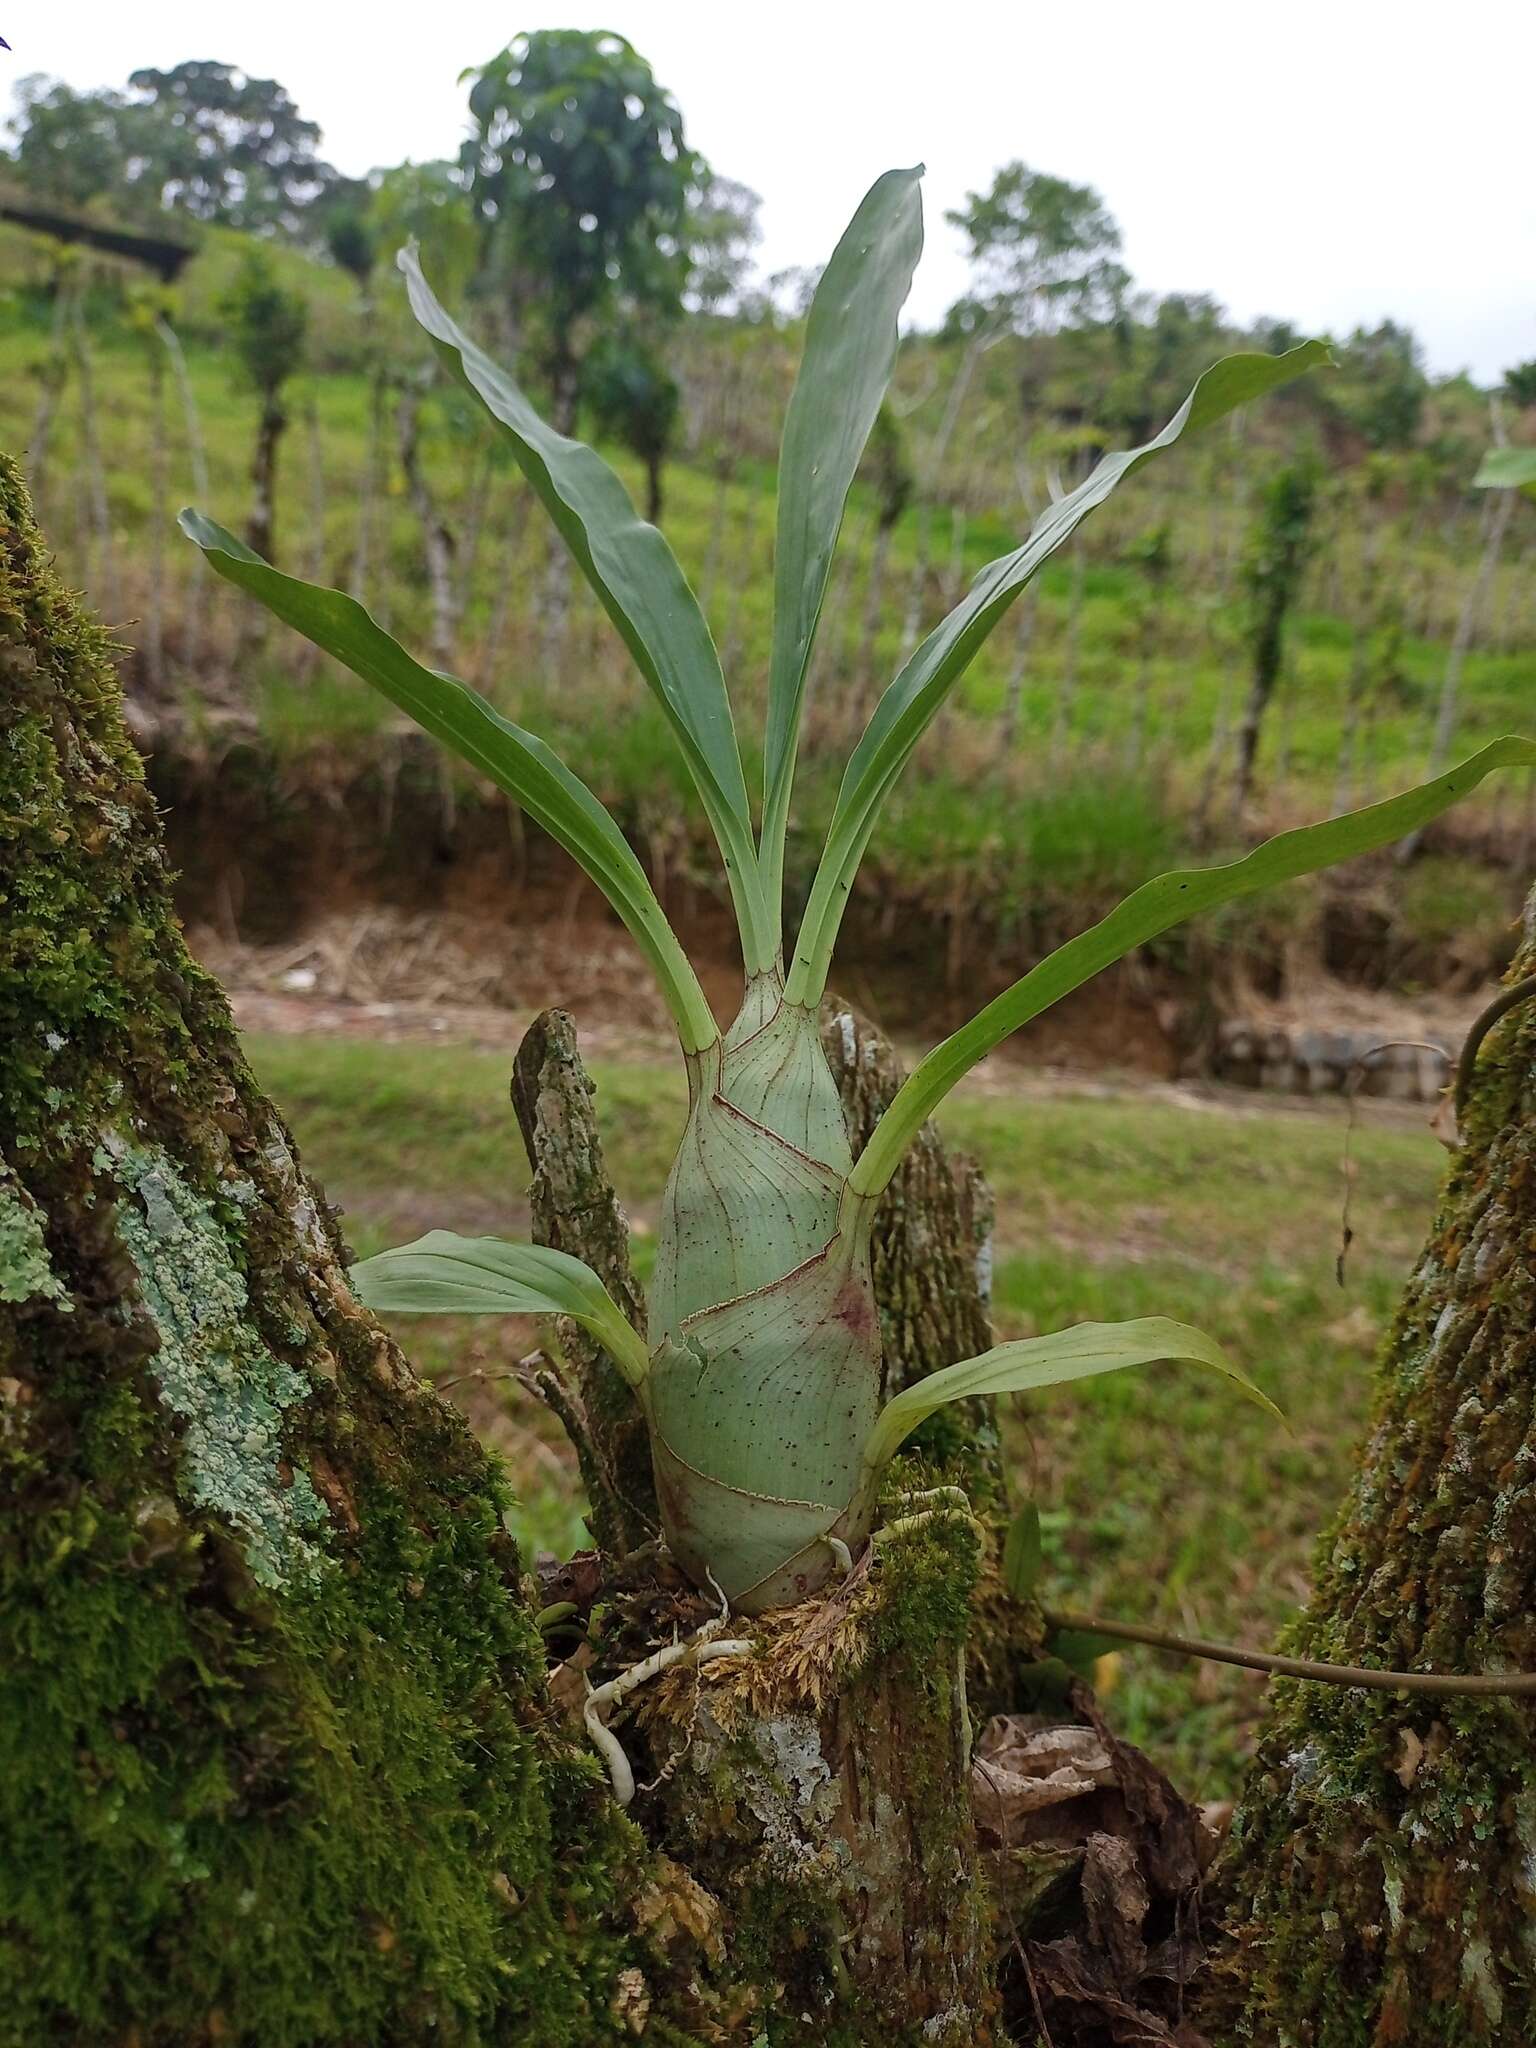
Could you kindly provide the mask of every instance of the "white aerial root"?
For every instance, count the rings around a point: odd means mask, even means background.
[[[709,1580],[721,1602],[721,1612],[683,1641],[663,1648],[627,1668],[605,1683],[588,1691],[582,1712],[587,1734],[605,1761],[617,1804],[627,1806],[633,1799],[636,1787],[633,1771],[622,1745],[600,1717],[599,1709],[618,1707],[633,1690],[680,1663],[689,1662],[696,1666],[728,1656],[748,1655],[754,1646],[746,1639],[719,1639],[729,1620],[728,1601],[711,1574]]]
[[[601,1717],[602,1710],[618,1708],[634,1690],[679,1664],[698,1666],[723,1658],[749,1655],[754,1647],[749,1640],[720,1636],[730,1619],[728,1600],[711,1573],[708,1579],[720,1601],[720,1612],[688,1637],[656,1651],[595,1688],[589,1687],[582,1712],[587,1735],[605,1762],[617,1804],[628,1807],[635,1795],[636,1783],[632,1767],[618,1738]],[[876,1549],[937,1519],[958,1518],[969,1521],[984,1538],[987,1531],[973,1513],[968,1497],[960,1487],[946,1486],[901,1496],[904,1504],[931,1503],[882,1526],[870,1539]],[[964,1687],[964,1648],[959,1654],[957,1687],[962,1739],[968,1752],[970,1745],[970,1722]],[[844,1540],[828,1534],[822,1538],[847,1580],[855,1568],[851,1552]]]
[[[987,1535],[986,1527],[975,1514],[964,1490],[957,1486],[942,1486],[899,1496],[905,1505],[929,1503],[916,1513],[904,1515],[883,1524],[873,1533],[871,1540],[877,1552],[882,1544],[915,1531],[936,1519],[958,1518],[970,1522],[984,1543]]]

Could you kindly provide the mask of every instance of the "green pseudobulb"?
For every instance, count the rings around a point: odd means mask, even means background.
[[[860,1498],[861,1455],[878,1411],[881,1378],[879,1325],[871,1280],[867,1210],[845,1219],[844,1189],[852,1161],[843,1113],[812,1011],[785,1004],[776,976],[751,982],[741,1014],[721,1042],[689,1060],[691,1096],[687,1127],[664,1195],[650,1305],[651,1373],[646,1387],[656,1476],[668,1544],[696,1580],[711,1572],[736,1607],[760,1608],[797,1600],[824,1580],[834,1563],[828,1533],[856,1546],[867,1532],[868,1504]]]

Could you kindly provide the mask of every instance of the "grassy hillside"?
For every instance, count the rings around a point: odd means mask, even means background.
[[[876,841],[884,883],[944,903],[986,896],[1005,925],[1043,894],[1091,907],[1191,844],[1230,839],[1231,736],[1247,681],[1240,565],[1258,482],[1312,428],[1277,401],[1133,479],[1004,622],[927,744]],[[244,247],[238,235],[208,234],[167,307],[184,342],[194,431],[140,286],[100,258],[59,260],[43,238],[4,228],[0,244],[0,443],[30,449],[45,518],[65,561],[136,652],[129,683],[153,708],[160,751],[220,745],[230,730],[255,737],[291,784],[326,783],[389,757],[396,728],[389,708],[243,609],[167,524],[194,487],[193,431],[203,441],[212,513],[238,528],[246,511],[256,403],[231,358],[219,307]],[[701,819],[662,724],[584,589],[552,629],[550,542],[527,488],[467,402],[428,377],[391,274],[368,305],[342,274],[276,250],[280,270],[310,301],[309,367],[289,388],[276,523],[279,558],[303,574],[356,589],[418,649],[433,642],[419,499],[402,475],[396,423],[401,391],[422,381],[421,476],[454,548],[453,665],[562,746],[651,849],[700,873]],[[1260,756],[1260,814],[1271,821],[1379,794],[1422,773],[1453,632],[1476,566],[1484,498],[1399,480],[1372,498],[1363,465],[1339,459],[1324,496],[1323,537],[1288,643],[1287,671]],[[1084,427],[1062,425],[1062,372],[1047,386],[1058,414],[1024,414],[1008,350],[980,359],[942,470],[925,473],[961,356],[922,339],[905,348],[894,405],[920,487],[882,546],[874,483],[856,486],[818,655],[795,866],[804,874],[844,756],[883,681],[986,561],[1015,543],[1055,479],[1079,473],[1090,452]],[[695,321],[675,343],[685,406],[662,522],[707,608],[737,694],[744,741],[754,753],[769,636],[774,432],[793,373],[797,334]],[[1536,511],[1518,507],[1461,678],[1460,750],[1531,721],[1536,697]],[[1527,867],[1536,831],[1530,792],[1506,779],[1470,805],[1455,828]],[[1480,419],[1476,394],[1448,386],[1431,410],[1442,473],[1469,475]],[[1147,537],[1167,527],[1167,574],[1154,581]],[[1514,879],[1493,893],[1496,923],[1518,898]],[[1367,545],[1378,563],[1376,597],[1367,596]]]

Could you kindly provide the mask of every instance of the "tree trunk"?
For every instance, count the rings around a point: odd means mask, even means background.
[[[212,500],[206,452],[196,400],[180,339],[167,319],[162,318],[156,321],[156,332],[168,356],[181,405],[194,505],[206,508]],[[201,656],[201,622],[206,581],[202,563],[188,564],[189,580],[183,604],[181,654],[183,668],[195,673]]]
[[[1352,806],[1358,763],[1360,730],[1365,713],[1373,662],[1373,641],[1380,623],[1380,556],[1384,522],[1378,519],[1367,526],[1363,542],[1360,582],[1352,634],[1351,657],[1345,692],[1345,710],[1335,784],[1333,814],[1340,815]]]
[[[1086,577],[1086,557],[1082,540],[1078,538],[1069,543],[1072,568],[1062,674],[1058,687],[1051,739],[1051,758],[1053,765],[1059,767],[1070,746],[1078,675],[1080,628]]]
[[[350,1298],[336,1222],[242,1058],[221,991],[188,957],[175,919],[157,813],[123,729],[109,643],[52,577],[13,464],[0,460],[0,1458],[0,2042],[304,2048],[423,2040],[589,2044],[631,2038],[619,2009],[628,1969],[662,1981],[629,1904],[650,1873],[581,1746],[549,1719],[541,1638],[521,1597],[502,1478],[456,1414],[419,1383],[385,1332]]]
[[[435,667],[446,670],[453,665],[456,632],[457,602],[453,573],[456,549],[455,538],[435,503],[421,466],[419,443],[419,391],[410,388],[401,393],[397,415],[398,445],[402,471],[421,533],[432,606],[431,651]]]
[[[159,348],[152,348],[149,356],[150,418],[150,528],[148,538],[149,568],[148,602],[144,626],[143,654],[145,678],[151,692],[158,695],[164,685],[165,563],[165,541],[170,522],[164,393],[164,365]]]
[[[348,588],[350,596],[367,606],[369,599],[376,515],[383,486],[383,424],[387,387],[387,369],[382,357],[375,361],[369,377],[369,400],[363,474],[358,498],[354,548]]]
[[[1488,519],[1485,539],[1473,577],[1467,588],[1448,655],[1438,705],[1428,771],[1431,776],[1441,773],[1448,761],[1459,717],[1461,676],[1501,552],[1506,531],[1517,493],[1509,489],[1490,493],[1495,501]]]
[[[75,370],[80,412],[80,461],[88,510],[87,536],[84,551],[87,581],[98,584],[109,616],[117,613],[116,580],[112,529],[105,470],[101,452],[89,338],[84,315],[83,291],[77,291],[73,303],[71,325],[71,356]]]
[[[1254,648],[1254,662],[1248,695],[1236,734],[1236,765],[1234,785],[1234,808],[1239,814],[1251,796],[1263,723],[1280,675],[1283,645],[1284,609],[1271,605],[1261,620]]]
[[[74,288],[61,270],[56,272],[53,288],[54,300],[48,352],[37,369],[41,388],[38,405],[26,443],[26,454],[36,481],[35,486],[38,502],[42,502],[45,493],[52,429],[58,406],[67,382],[68,360],[65,338],[74,296]]]
[[[966,397],[983,354],[998,336],[984,327],[968,340],[953,378],[934,440],[926,455],[920,491],[915,544],[902,631],[901,659],[905,661],[918,641],[926,588],[931,536],[931,508]]]
[[[540,652],[546,685],[555,685],[566,673],[571,620],[571,563],[567,548],[556,541],[548,551],[541,595]],[[547,365],[550,386],[551,422],[557,432],[568,437],[574,432],[579,399],[579,363],[562,349]]]
[[[1305,2048],[1447,2048],[1447,2044],[1512,2044],[1536,2038],[1531,1942],[1536,1823],[1536,1706],[1528,1699],[1438,1699],[1278,1683],[1226,1866],[1227,1913],[1236,1935],[1216,2000],[1240,2039]],[[1487,1039],[1462,1118],[1463,1134],[1424,1253],[1410,1281],[1382,1359],[1374,1419],[1352,1491],[1318,1552],[1314,1596],[1293,1637],[1299,1654],[1326,1661],[1471,1674],[1536,1668],[1536,1001],[1523,1000]],[[1536,891],[1511,979],[1536,973]]]
[[[275,494],[278,448],[287,424],[287,415],[276,394],[267,394],[262,399],[251,471],[252,506],[247,525],[247,542],[251,548],[269,562],[275,560]]]
[[[881,623],[884,588],[893,524],[882,517],[878,522],[867,576],[859,647],[855,667],[855,702],[861,706],[875,686],[875,649]]]

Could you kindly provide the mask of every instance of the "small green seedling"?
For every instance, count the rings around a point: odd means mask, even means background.
[[[450,371],[483,402],[660,703],[698,788],[723,860],[745,960],[742,1010],[723,1034],[638,860],[603,805],[561,758],[460,681],[420,665],[351,598],[280,573],[197,512],[181,519],[216,569],[353,670],[505,790],[588,872],[649,960],[676,1022],[691,1087],[687,1123],[662,1204],[645,1337],[633,1332],[590,1269],[559,1252],[437,1232],[353,1269],[358,1295],[378,1310],[570,1314],[603,1344],[633,1387],[647,1421],[667,1544],[698,1586],[716,1585],[743,1612],[791,1603],[816,1590],[869,1535],[884,1468],[910,1432],[941,1404],[1178,1359],[1203,1364],[1264,1399],[1207,1336],[1163,1318],[1087,1325],[995,1348],[881,1402],[881,1346],[869,1251],[874,1213],[910,1142],[951,1089],[1005,1037],[1136,947],[1200,911],[1396,840],[1418,829],[1498,766],[1536,763],[1536,743],[1501,739],[1453,771],[1389,802],[1270,840],[1233,865],[1161,875],[1033,969],[921,1061],[856,1159],[818,1034],[818,1015],[844,910],[886,797],[978,649],[1040,566],[1123,480],[1166,449],[1328,358],[1318,341],[1280,355],[1236,354],[1207,371],[1163,431],[1139,448],[1107,454],[1079,487],[1049,506],[1019,546],[990,564],[889,683],[847,764],[805,914],[786,953],[782,923],[785,845],[812,650],[849,490],[892,372],[901,310],[922,245],[919,169],[881,176],[858,209],[818,283],[784,432],[779,475],[772,651],[760,805],[749,797],[721,663],[698,603],[662,533],[638,517],[620,480],[594,451],[548,428],[510,377],[457,328],[430,291],[413,249],[400,255],[413,311]]]

